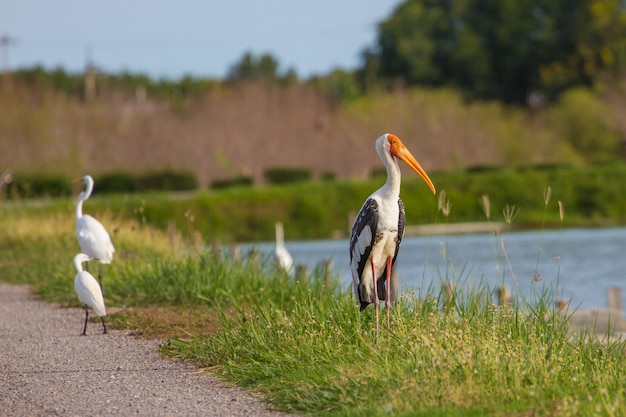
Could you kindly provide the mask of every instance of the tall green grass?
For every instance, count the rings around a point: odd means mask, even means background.
[[[406,297],[393,307],[390,333],[383,331],[377,344],[374,339],[372,309],[360,313],[349,293],[314,296],[304,285],[296,283],[292,290],[296,301],[287,310],[268,299],[243,309],[238,318],[224,318],[224,331],[188,340],[171,340],[162,350],[168,355],[210,367],[221,376],[237,384],[268,395],[268,401],[287,411],[317,415],[359,416],[378,415],[604,415],[619,415],[626,411],[626,402],[622,394],[626,384],[623,344],[591,342],[588,336],[568,334],[567,318],[553,311],[543,298],[535,304],[508,308],[495,307],[491,302],[487,288],[455,295],[457,305],[447,313],[442,312],[439,301],[444,295],[433,289],[419,296]]]
[[[103,283],[108,306],[211,306],[223,311],[221,331],[166,341],[162,347],[163,354],[197,363],[229,381],[259,393],[278,408],[292,412],[334,416],[393,416],[540,415],[568,416],[581,415],[613,416],[626,414],[626,360],[622,341],[599,340],[589,333],[570,331],[568,316],[554,311],[552,291],[539,291],[534,298],[517,299],[513,306],[493,306],[492,289],[483,284],[466,285],[462,267],[449,277],[446,270],[416,293],[404,294],[392,308],[390,332],[383,323],[378,341],[374,336],[372,307],[360,313],[349,288],[341,288],[337,280],[324,276],[321,270],[293,276],[275,271],[270,259],[259,259],[253,254],[234,255],[227,251],[195,246],[171,229],[166,233],[103,211],[97,215],[112,233],[117,250],[114,262],[104,270]],[[52,213],[35,210],[5,209],[0,220],[1,279],[33,284],[42,297],[69,305],[79,305],[72,288],[75,272],[70,261],[78,249],[74,234],[74,221],[70,205]],[[445,283],[455,283],[452,295],[445,293]]]

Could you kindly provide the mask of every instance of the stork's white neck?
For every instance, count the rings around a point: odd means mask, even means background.
[[[382,135],[376,142],[376,150],[386,169],[387,175],[386,183],[379,190],[379,192],[390,198],[399,198],[401,181],[401,171],[397,159],[392,156],[388,140],[386,135]]]

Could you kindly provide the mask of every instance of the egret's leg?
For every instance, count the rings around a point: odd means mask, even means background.
[[[103,296],[104,298],[104,293],[102,284],[101,275],[101,265],[99,262],[98,267],[98,279]]]
[[[102,316],[101,319],[103,327],[103,334],[106,334],[107,332],[107,331],[104,319]]]
[[[386,288],[387,286],[385,305],[387,316],[387,326],[388,332],[390,329],[390,318],[391,296],[391,280],[392,258],[390,257],[387,258],[386,279]]]
[[[89,306],[85,305],[85,314],[86,312],[85,319],[84,328],[82,334],[84,336],[86,335],[86,331],[88,320],[88,307]]]
[[[375,317],[375,330],[376,344],[378,339],[379,321],[378,312],[379,314],[379,306],[380,302],[378,297],[377,284],[375,270],[375,265],[373,259],[371,262],[372,275],[374,290],[374,295]]]

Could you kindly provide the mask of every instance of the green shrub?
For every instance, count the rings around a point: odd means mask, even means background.
[[[303,182],[310,181],[312,177],[312,174],[310,170],[302,168],[270,168],[265,171],[264,175],[269,184],[282,184],[298,182]]]
[[[127,193],[135,191],[136,185],[136,181],[131,173],[122,171],[115,171],[100,176],[94,179],[95,184],[94,188],[97,193]]]
[[[150,191],[154,190],[169,191],[188,191],[197,189],[200,185],[194,173],[188,172],[178,172],[171,170],[165,170],[145,174],[137,178],[135,185],[137,191]]]
[[[13,175],[13,180],[4,187],[5,196],[10,199],[19,198],[62,197],[72,195],[72,188],[70,180],[65,177],[60,175],[43,173],[39,174],[18,174]]]
[[[237,186],[251,186],[253,182],[252,178],[247,176],[238,176],[238,177],[227,179],[217,180],[210,182],[210,188],[215,189],[222,189]]]
[[[552,110],[552,115],[556,126],[567,143],[571,145],[574,150],[580,154],[585,161],[593,163],[612,161],[622,159],[622,145],[620,135],[613,125],[614,123],[608,108],[599,98],[586,88],[574,88],[563,93],[558,103]]]

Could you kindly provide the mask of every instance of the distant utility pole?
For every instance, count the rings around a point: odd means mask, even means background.
[[[85,101],[90,102],[95,98],[96,94],[96,68],[93,63],[92,56],[92,49],[91,45],[86,45],[85,50],[85,57],[84,94]]]
[[[7,34],[3,34],[5,35],[0,36],[0,71],[2,78],[2,83],[4,88],[7,89],[9,88],[10,79],[9,64],[9,47],[13,46],[17,43],[15,39]]]

